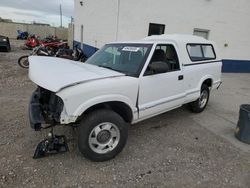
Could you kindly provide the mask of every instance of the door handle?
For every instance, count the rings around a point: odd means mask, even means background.
[[[179,75],[178,78],[178,80],[183,80],[184,78],[184,76],[183,75]]]

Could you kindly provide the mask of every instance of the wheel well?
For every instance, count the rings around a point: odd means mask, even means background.
[[[97,104],[89,108],[83,113],[81,117],[90,113],[98,109],[108,109],[112,110],[118,114],[123,118],[125,122],[131,123],[133,118],[133,114],[131,108],[126,104],[122,102],[116,101],[111,101],[113,102],[108,102]]]
[[[202,85],[205,84],[209,87],[212,87],[212,79],[206,79],[203,83]]]

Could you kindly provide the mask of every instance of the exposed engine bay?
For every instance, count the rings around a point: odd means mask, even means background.
[[[34,92],[31,98],[30,107],[30,121],[31,127],[35,129],[36,130],[40,130],[43,123],[44,124],[59,124],[60,122],[60,115],[63,109],[63,103],[62,99],[55,94],[55,93],[45,89],[41,87],[38,87]]]

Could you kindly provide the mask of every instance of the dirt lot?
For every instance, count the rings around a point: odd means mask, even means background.
[[[237,122],[239,105],[245,102],[250,103],[250,74],[223,74],[224,83],[219,91],[214,92],[206,111],[200,114],[192,114],[184,107],[175,110],[130,127],[128,141],[124,151],[113,160],[101,163],[97,163],[86,160],[77,149],[75,131],[69,127],[60,127],[55,131],[66,135],[69,140],[70,152],[36,160],[32,159],[36,144],[46,136],[47,131],[35,132],[29,127],[27,109],[29,98],[35,87],[29,80],[27,75],[28,71],[20,68],[16,63],[19,56],[30,52],[20,50],[16,46],[11,53],[0,53],[0,162],[0,187],[179,187],[250,187],[250,152],[245,151],[250,149],[250,145],[244,145],[245,150],[241,150],[241,144],[232,138],[227,139],[227,135],[233,135],[233,128]]]

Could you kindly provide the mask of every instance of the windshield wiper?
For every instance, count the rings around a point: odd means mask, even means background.
[[[107,68],[107,69],[115,71],[126,75],[127,76],[130,74],[127,72],[128,73],[114,69],[113,68],[108,66],[98,65],[98,67]]]
[[[108,66],[98,65],[98,67],[106,68],[111,70],[119,72],[118,70],[114,69],[113,68]]]

